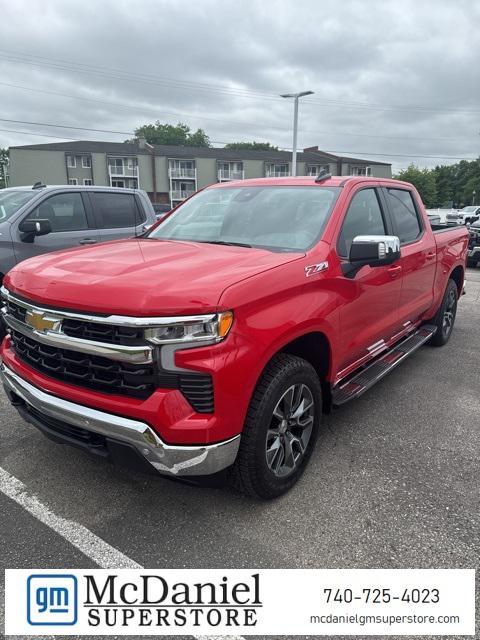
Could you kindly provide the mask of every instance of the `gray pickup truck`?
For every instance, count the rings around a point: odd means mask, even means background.
[[[156,222],[155,212],[145,191],[112,187],[82,186],[48,186],[38,183],[31,187],[17,187],[0,190],[0,281],[13,266],[26,259],[43,253],[139,235]]]

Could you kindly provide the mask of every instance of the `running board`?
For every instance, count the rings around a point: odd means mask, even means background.
[[[332,401],[334,406],[338,406],[358,397],[380,380],[405,359],[414,352],[434,335],[437,328],[433,325],[423,325],[421,328],[398,343],[380,356],[372,363],[367,365],[358,373],[345,382],[341,382],[332,389]]]

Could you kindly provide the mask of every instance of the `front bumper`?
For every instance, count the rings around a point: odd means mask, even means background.
[[[45,392],[23,379],[3,363],[0,366],[0,376],[7,394],[22,416],[57,441],[88,449],[107,457],[114,457],[113,452],[132,450],[138,458],[160,473],[175,476],[204,476],[214,474],[232,465],[235,460],[240,442],[240,435],[212,445],[180,446],[166,444],[147,423],[116,415],[71,402]]]

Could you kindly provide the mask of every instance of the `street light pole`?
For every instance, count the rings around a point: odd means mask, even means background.
[[[304,91],[299,93],[287,94],[281,94],[281,97],[286,98],[294,98],[294,111],[293,130],[292,153],[292,176],[296,176],[296,172],[297,144],[298,118],[298,106],[299,98],[304,96],[313,94],[313,91]]]

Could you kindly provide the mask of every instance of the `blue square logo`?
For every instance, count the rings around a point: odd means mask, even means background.
[[[78,603],[78,586],[77,579],[74,575],[66,574],[31,574],[27,580],[27,620],[30,625],[73,625],[77,623]]]

